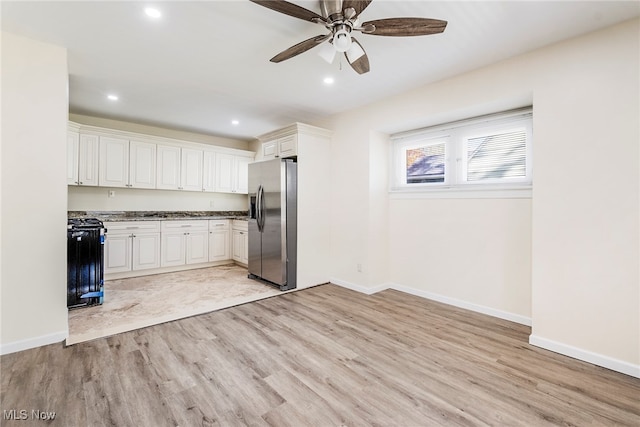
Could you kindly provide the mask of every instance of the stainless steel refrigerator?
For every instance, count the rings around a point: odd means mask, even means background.
[[[297,226],[297,163],[292,159],[277,159],[249,164],[248,171],[249,197],[248,246],[248,263],[249,277],[263,281],[278,287],[283,291],[296,288]]]

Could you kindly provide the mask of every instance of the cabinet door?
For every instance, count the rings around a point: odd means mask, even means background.
[[[232,155],[218,153],[216,156],[216,192],[225,192],[229,193],[233,192],[233,188],[234,180],[233,176],[234,168],[234,156]]]
[[[98,183],[100,186],[113,187],[126,187],[128,184],[128,176],[129,168],[128,164],[129,156],[129,141],[123,139],[107,137],[100,137],[100,142],[99,169],[99,179]]]
[[[277,140],[272,141],[266,142],[262,144],[262,154],[263,160],[268,160],[276,158],[278,155],[278,147]]]
[[[79,139],[79,133],[75,132],[68,132],[67,137],[67,185],[79,185],[78,174],[78,161]]]
[[[78,180],[79,185],[92,186],[99,186],[99,177],[98,173],[99,167],[99,140],[98,136],[92,135],[80,135],[79,143],[78,170]]]
[[[216,231],[216,230],[209,232],[209,261],[222,261],[231,259],[229,248],[229,231],[225,229],[225,230]]]
[[[209,192],[214,192],[216,189],[215,184],[216,186],[216,153],[207,151],[205,151],[203,155],[203,190]]]
[[[131,270],[131,234],[108,234],[105,240],[104,257],[105,268],[104,272],[105,274],[121,272],[126,272]]]
[[[251,159],[246,157],[235,157],[235,181],[234,192],[245,194],[248,194],[248,165],[251,161]]]
[[[207,262],[208,260],[208,231],[201,231],[199,232],[188,232],[186,235],[186,264],[193,264]]]
[[[161,232],[161,267],[185,265],[185,234],[182,232]]]
[[[182,148],[181,159],[181,189],[189,191],[202,191],[203,169],[203,151],[187,148]]]
[[[148,143],[137,141],[130,141],[129,164],[129,179],[128,186],[135,188],[155,189],[156,185],[156,144]]]
[[[170,189],[177,190],[180,186],[180,165],[181,161],[180,156],[180,147],[159,145],[157,147],[157,170],[156,189]]]
[[[156,268],[160,268],[160,233],[151,233],[147,234],[134,234],[132,252],[132,270],[138,270]]]
[[[297,155],[297,135],[290,135],[277,140],[279,157],[285,158]]]
[[[248,233],[246,232],[242,232],[243,238],[243,248],[241,262],[245,264],[248,264]]]
[[[242,263],[246,263],[245,259],[247,258],[246,251],[246,232],[239,230],[232,230],[232,259]]]

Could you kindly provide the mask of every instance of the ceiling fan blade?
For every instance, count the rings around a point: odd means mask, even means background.
[[[300,54],[324,42],[330,38],[331,34],[323,35],[316,36],[301,42],[291,47],[271,58],[270,62],[278,63],[291,58]]]
[[[342,11],[352,8],[356,11],[355,17],[356,17],[373,1],[371,0],[344,0],[342,8],[344,10]]]
[[[443,32],[447,25],[447,21],[424,18],[387,18],[377,20],[369,21],[362,24],[362,28],[372,25],[376,28],[371,31],[362,31],[366,34],[384,36],[414,36],[435,34]]]
[[[325,19],[321,16],[314,12],[284,0],[249,0],[252,2],[273,10],[293,17],[312,22],[319,22],[317,21],[325,22]]]
[[[362,74],[366,73],[370,71],[370,66],[368,58],[361,45],[356,39],[352,37],[352,46],[350,50],[345,53],[345,57],[351,66],[358,74]],[[354,57],[356,60],[351,61]],[[355,54],[353,53],[355,50]]]

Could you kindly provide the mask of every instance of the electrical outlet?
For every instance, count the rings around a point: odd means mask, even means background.
[[[115,191],[113,190],[109,190],[108,193],[108,197],[111,198],[115,197]]]
[[[357,271],[361,273],[362,271],[362,264],[358,263],[357,266]]]
[[[210,202],[210,208],[214,208],[215,202],[216,201],[212,200]]]

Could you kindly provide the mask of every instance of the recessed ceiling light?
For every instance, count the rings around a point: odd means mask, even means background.
[[[154,8],[148,7],[149,8],[145,8],[145,14],[151,18],[157,19],[161,17],[162,14],[161,13],[159,10]]]
[[[110,100],[112,101],[116,101],[120,98],[118,96],[113,94],[110,94],[106,97]]]
[[[236,126],[234,125],[239,125],[240,121],[239,123],[239,120],[233,120],[231,121],[232,125]]]
[[[325,77],[323,81],[325,85],[332,85],[334,82],[334,78],[332,77]]]

